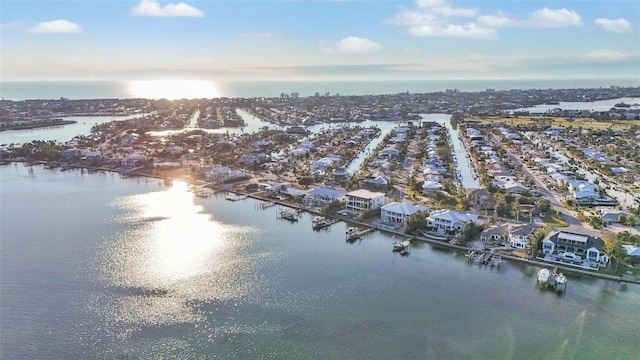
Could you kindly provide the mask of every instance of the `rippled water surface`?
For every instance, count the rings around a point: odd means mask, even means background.
[[[414,246],[409,256],[403,257],[391,252],[392,237],[378,231],[352,244],[345,242],[346,223],[337,223],[328,231],[312,232],[309,213],[292,223],[276,219],[277,206],[260,211],[255,200],[226,202],[223,195],[197,199],[183,182],[168,186],[156,179],[123,179],[117,174],[51,170],[14,164],[0,168],[0,320],[0,354],[3,359],[170,358],[420,358],[549,358],[602,358],[633,359],[640,351],[640,287],[586,278],[571,278],[564,295],[535,288],[535,268],[508,263],[502,270],[468,265],[461,255],[422,244]]]

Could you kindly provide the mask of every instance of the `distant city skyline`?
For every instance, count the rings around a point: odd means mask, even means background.
[[[576,79],[609,78],[640,79],[640,3],[636,0],[590,1],[461,1],[429,0],[407,1],[205,1],[201,0],[171,1],[146,0],[128,1],[91,1],[3,0],[0,4],[1,80],[156,80],[160,79],[253,80],[426,80],[459,79]]]

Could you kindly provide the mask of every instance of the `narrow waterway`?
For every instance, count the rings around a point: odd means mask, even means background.
[[[422,121],[435,121],[446,128],[450,136],[451,143],[454,149],[454,155],[457,160],[455,165],[460,177],[462,185],[466,189],[477,188],[481,188],[480,184],[477,178],[477,175],[470,161],[466,148],[458,136],[458,131],[451,126],[450,121],[450,115],[446,114],[422,114]]]

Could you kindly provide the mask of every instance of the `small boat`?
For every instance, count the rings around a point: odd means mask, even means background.
[[[354,227],[349,227],[346,231],[346,236],[348,240],[351,240],[359,238],[361,235],[358,229]]]
[[[409,240],[406,240],[402,241],[395,241],[393,244],[393,252],[400,252],[408,250],[408,249],[411,245],[411,243]]]
[[[558,289],[558,287],[564,287],[567,282],[566,276],[562,273],[557,273],[557,267],[551,269],[545,268],[541,269],[537,274],[537,281],[539,285],[554,289]]]
[[[298,220],[298,213],[294,212],[296,211],[289,210],[285,210],[281,212],[280,213],[280,219],[288,220],[293,222],[297,222]]]

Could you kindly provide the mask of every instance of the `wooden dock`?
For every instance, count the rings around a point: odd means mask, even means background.
[[[247,195],[238,195],[234,193],[227,193],[227,196],[226,194],[225,199],[231,201],[235,201],[247,199]]]
[[[276,213],[276,218],[282,220],[287,220],[292,222],[296,222],[298,221],[299,213],[293,210],[289,209],[284,209],[286,210],[281,210]]]
[[[315,216],[312,221],[312,226],[313,230],[316,230],[329,229],[330,226],[339,222],[340,222],[340,220],[333,218],[328,218],[320,216]]]

